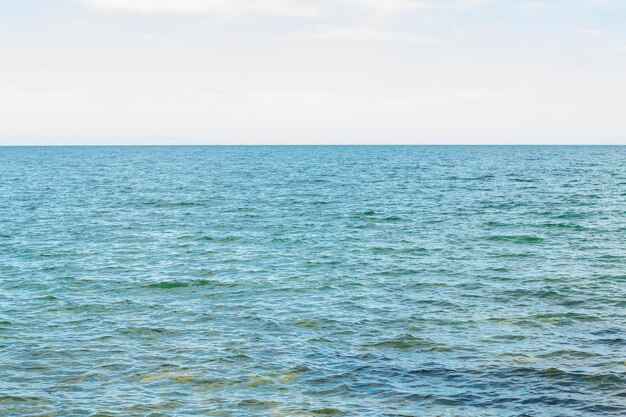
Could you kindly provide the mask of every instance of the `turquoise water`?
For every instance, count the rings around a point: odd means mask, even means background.
[[[626,147],[417,147],[140,147],[0,148],[0,416],[21,416],[618,416],[626,413]]]

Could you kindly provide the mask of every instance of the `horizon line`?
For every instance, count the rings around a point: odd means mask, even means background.
[[[155,147],[288,147],[342,147],[351,146],[355,147],[376,146],[394,146],[398,147],[405,146],[505,146],[566,146],[570,147],[581,146],[626,146],[626,143],[390,143],[386,144],[382,143],[286,143],[282,144],[272,143],[236,143],[230,144],[218,143],[196,144],[168,144],[163,144],[28,144],[22,145],[0,144],[0,148],[25,148],[48,147]]]

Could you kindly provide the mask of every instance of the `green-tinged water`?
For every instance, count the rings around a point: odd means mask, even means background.
[[[166,416],[626,416],[626,147],[81,147],[75,148],[0,148],[0,413],[3,417]]]

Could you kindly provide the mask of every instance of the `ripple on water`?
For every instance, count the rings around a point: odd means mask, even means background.
[[[626,164],[626,148],[565,147],[107,147],[103,148],[7,148],[0,150],[0,411],[1,417],[117,416],[130,417],[455,416],[626,416],[626,337],[626,260],[623,243]]]

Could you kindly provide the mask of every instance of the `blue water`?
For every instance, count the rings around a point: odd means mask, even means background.
[[[7,416],[402,416],[626,416],[626,147],[417,147],[136,147],[0,148],[0,415]]]

